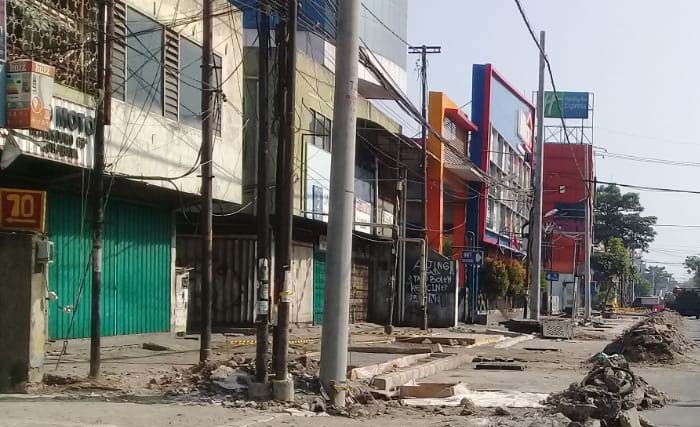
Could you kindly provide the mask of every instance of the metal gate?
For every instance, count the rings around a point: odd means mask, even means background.
[[[154,207],[133,204],[111,199],[106,208],[103,259],[102,314],[101,331],[104,336],[169,331],[170,325],[171,281],[171,216],[168,211]],[[49,192],[47,215],[48,232],[55,245],[55,259],[49,269],[49,289],[57,293],[58,299],[49,305],[49,334],[52,339],[81,338],[90,336],[91,264],[92,230],[90,218],[91,211],[81,197],[67,193]]]
[[[323,319],[324,304],[326,280],[326,255],[325,251],[321,251],[318,246],[315,246],[314,251],[313,294],[313,304],[314,308],[313,317],[313,323],[316,325],[322,325]]]
[[[213,270],[214,278],[212,286],[212,326],[218,328],[253,325],[254,320],[256,271],[256,236],[215,236],[213,243]],[[195,235],[178,235],[177,246],[176,267],[190,268],[189,284],[188,331],[198,331],[201,309],[201,236]]]

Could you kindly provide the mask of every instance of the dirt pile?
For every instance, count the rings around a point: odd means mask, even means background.
[[[566,390],[550,395],[545,402],[546,405],[554,407],[555,411],[563,414],[574,422],[584,423],[591,418],[601,420],[602,425],[609,427],[628,425],[626,420],[639,418],[637,411],[665,406],[670,400],[668,396],[647,383],[643,378],[637,376],[630,370],[628,362],[622,356],[614,358],[603,357],[595,364],[580,384],[574,383]]]
[[[636,324],[615,340],[606,346],[602,352],[609,355],[616,354],[622,355],[630,362],[668,363],[679,361],[683,359],[683,354],[693,347],[693,343],[688,338],[683,331],[683,318],[675,312],[664,311],[652,315]]]

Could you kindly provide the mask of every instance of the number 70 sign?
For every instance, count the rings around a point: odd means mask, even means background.
[[[0,228],[5,229],[44,232],[45,226],[46,192],[42,191],[16,189],[0,188]]]

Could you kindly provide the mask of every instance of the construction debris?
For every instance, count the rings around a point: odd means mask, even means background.
[[[142,344],[142,348],[146,350],[155,351],[168,351],[172,350],[168,347],[158,344],[151,342],[146,342]]]
[[[683,354],[694,346],[683,331],[682,326],[683,318],[675,312],[665,311],[653,314],[636,324],[622,335],[605,347],[603,354],[622,354],[629,362],[670,363],[682,358]]]
[[[643,378],[637,376],[630,370],[628,362],[621,356],[612,358],[602,355],[580,384],[574,382],[567,390],[552,394],[546,399],[545,404],[553,406],[556,412],[562,413],[574,422],[586,423],[590,418],[600,420],[608,427],[626,427],[639,418],[634,416],[637,409],[641,410],[666,406],[669,401],[668,396],[647,383]]]

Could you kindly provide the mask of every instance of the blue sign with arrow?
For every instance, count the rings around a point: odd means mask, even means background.
[[[484,255],[483,251],[479,250],[462,250],[462,263],[468,265],[481,266],[483,265]]]

